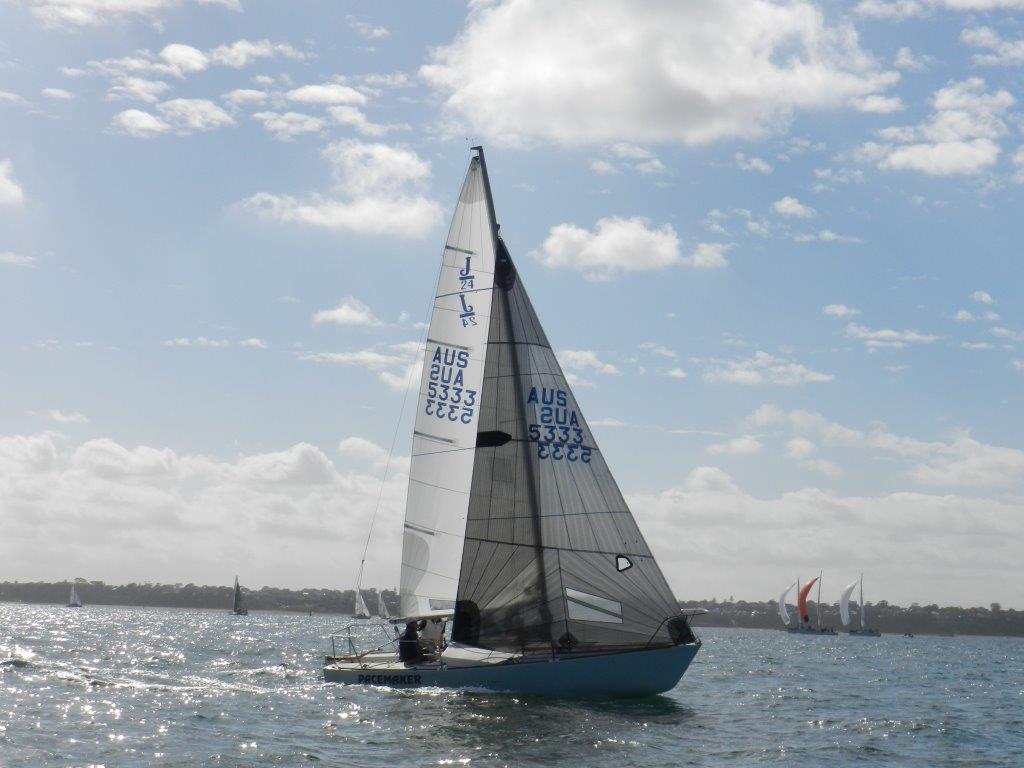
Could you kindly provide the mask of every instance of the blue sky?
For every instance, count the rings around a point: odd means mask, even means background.
[[[1024,162],[1024,28],[1017,0],[911,0],[904,2],[563,3],[545,11],[528,2],[350,4],[163,0],[11,0],[0,4],[0,515],[5,517],[1,577],[224,582],[237,570],[252,584],[345,586],[352,581],[428,307],[443,237],[473,142],[484,142],[501,229],[610,465],[679,596],[769,598],[796,577],[823,569],[836,590],[864,569],[872,596],[907,602],[1024,604],[1018,549],[1022,534],[1024,327],[1019,259]],[[369,583],[396,583],[411,409],[406,407],[368,565]]]

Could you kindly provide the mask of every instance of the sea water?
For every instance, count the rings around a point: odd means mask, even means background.
[[[342,617],[256,612],[244,618],[213,611],[96,607],[78,608],[0,604],[0,766],[297,766],[314,764],[400,768],[429,765],[623,767],[791,765],[810,766],[1024,766],[1024,640],[1000,638],[804,637],[773,631],[698,628],[705,645],[678,687],[666,695],[630,700],[577,700],[438,690],[407,691],[323,683],[321,668],[331,633],[348,622]],[[365,628],[367,640],[382,630]]]

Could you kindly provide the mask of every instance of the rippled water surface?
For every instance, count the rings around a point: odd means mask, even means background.
[[[322,683],[320,668],[328,634],[345,621],[337,617],[260,613],[241,618],[209,611],[90,607],[81,610],[0,604],[0,766],[293,766],[309,764],[404,767],[434,765],[616,767],[793,765],[1024,766],[1024,641],[989,638],[803,638],[770,631],[709,629],[700,631],[705,645],[678,688],[666,695],[639,700],[577,701],[435,690],[410,692]]]

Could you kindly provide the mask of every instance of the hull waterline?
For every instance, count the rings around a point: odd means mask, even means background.
[[[671,647],[593,655],[570,655],[511,663],[452,668],[440,665],[360,664],[345,662],[329,664],[323,669],[326,682],[387,686],[401,688],[440,687],[565,696],[611,695],[616,696],[638,696],[662,693],[675,687],[699,650],[699,642]]]

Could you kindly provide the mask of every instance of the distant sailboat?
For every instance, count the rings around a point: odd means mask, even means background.
[[[784,626],[789,626],[790,622],[790,617],[787,608],[786,602],[788,595],[798,584],[798,582],[794,582],[782,592],[779,598],[778,605],[779,614]]]
[[[355,607],[354,618],[359,619],[370,619],[370,612],[366,604],[362,594],[361,590],[358,586],[355,591]]]
[[[231,614],[240,616],[248,614],[248,611],[243,605],[242,591],[239,582],[237,574],[234,581]]]
[[[797,602],[799,623],[796,627],[787,627],[787,632],[795,634],[832,635],[837,635],[836,630],[821,627],[821,602],[820,598],[821,584],[821,573],[816,577],[799,589]],[[812,626],[807,606],[807,599],[810,591],[817,583],[818,589],[816,609],[817,617],[816,626]]]
[[[70,590],[69,603],[68,601],[67,607],[72,608],[79,608],[84,607],[78,595],[76,588],[74,584],[72,584]]]
[[[379,611],[379,616],[381,619],[388,620],[392,618],[389,612],[385,601],[383,595],[383,593],[379,593],[378,599]]]
[[[483,152],[478,146],[463,184],[444,251],[426,347],[414,429],[401,563],[400,614],[406,625],[398,649],[331,658],[324,671],[326,681],[403,687],[440,686],[556,694],[650,694],[675,687],[701,646],[688,623],[700,610],[682,612],[611,474],[557,360],[498,229]],[[444,644],[445,626],[450,619],[452,641]]]
[[[846,587],[841,595],[840,604],[840,611],[843,624],[847,629],[849,635],[867,637],[878,637],[882,634],[876,629],[868,628],[866,620],[866,608],[863,597],[863,573],[860,578]],[[860,585],[859,603],[860,613],[860,628],[850,628],[849,602],[853,589]]]

